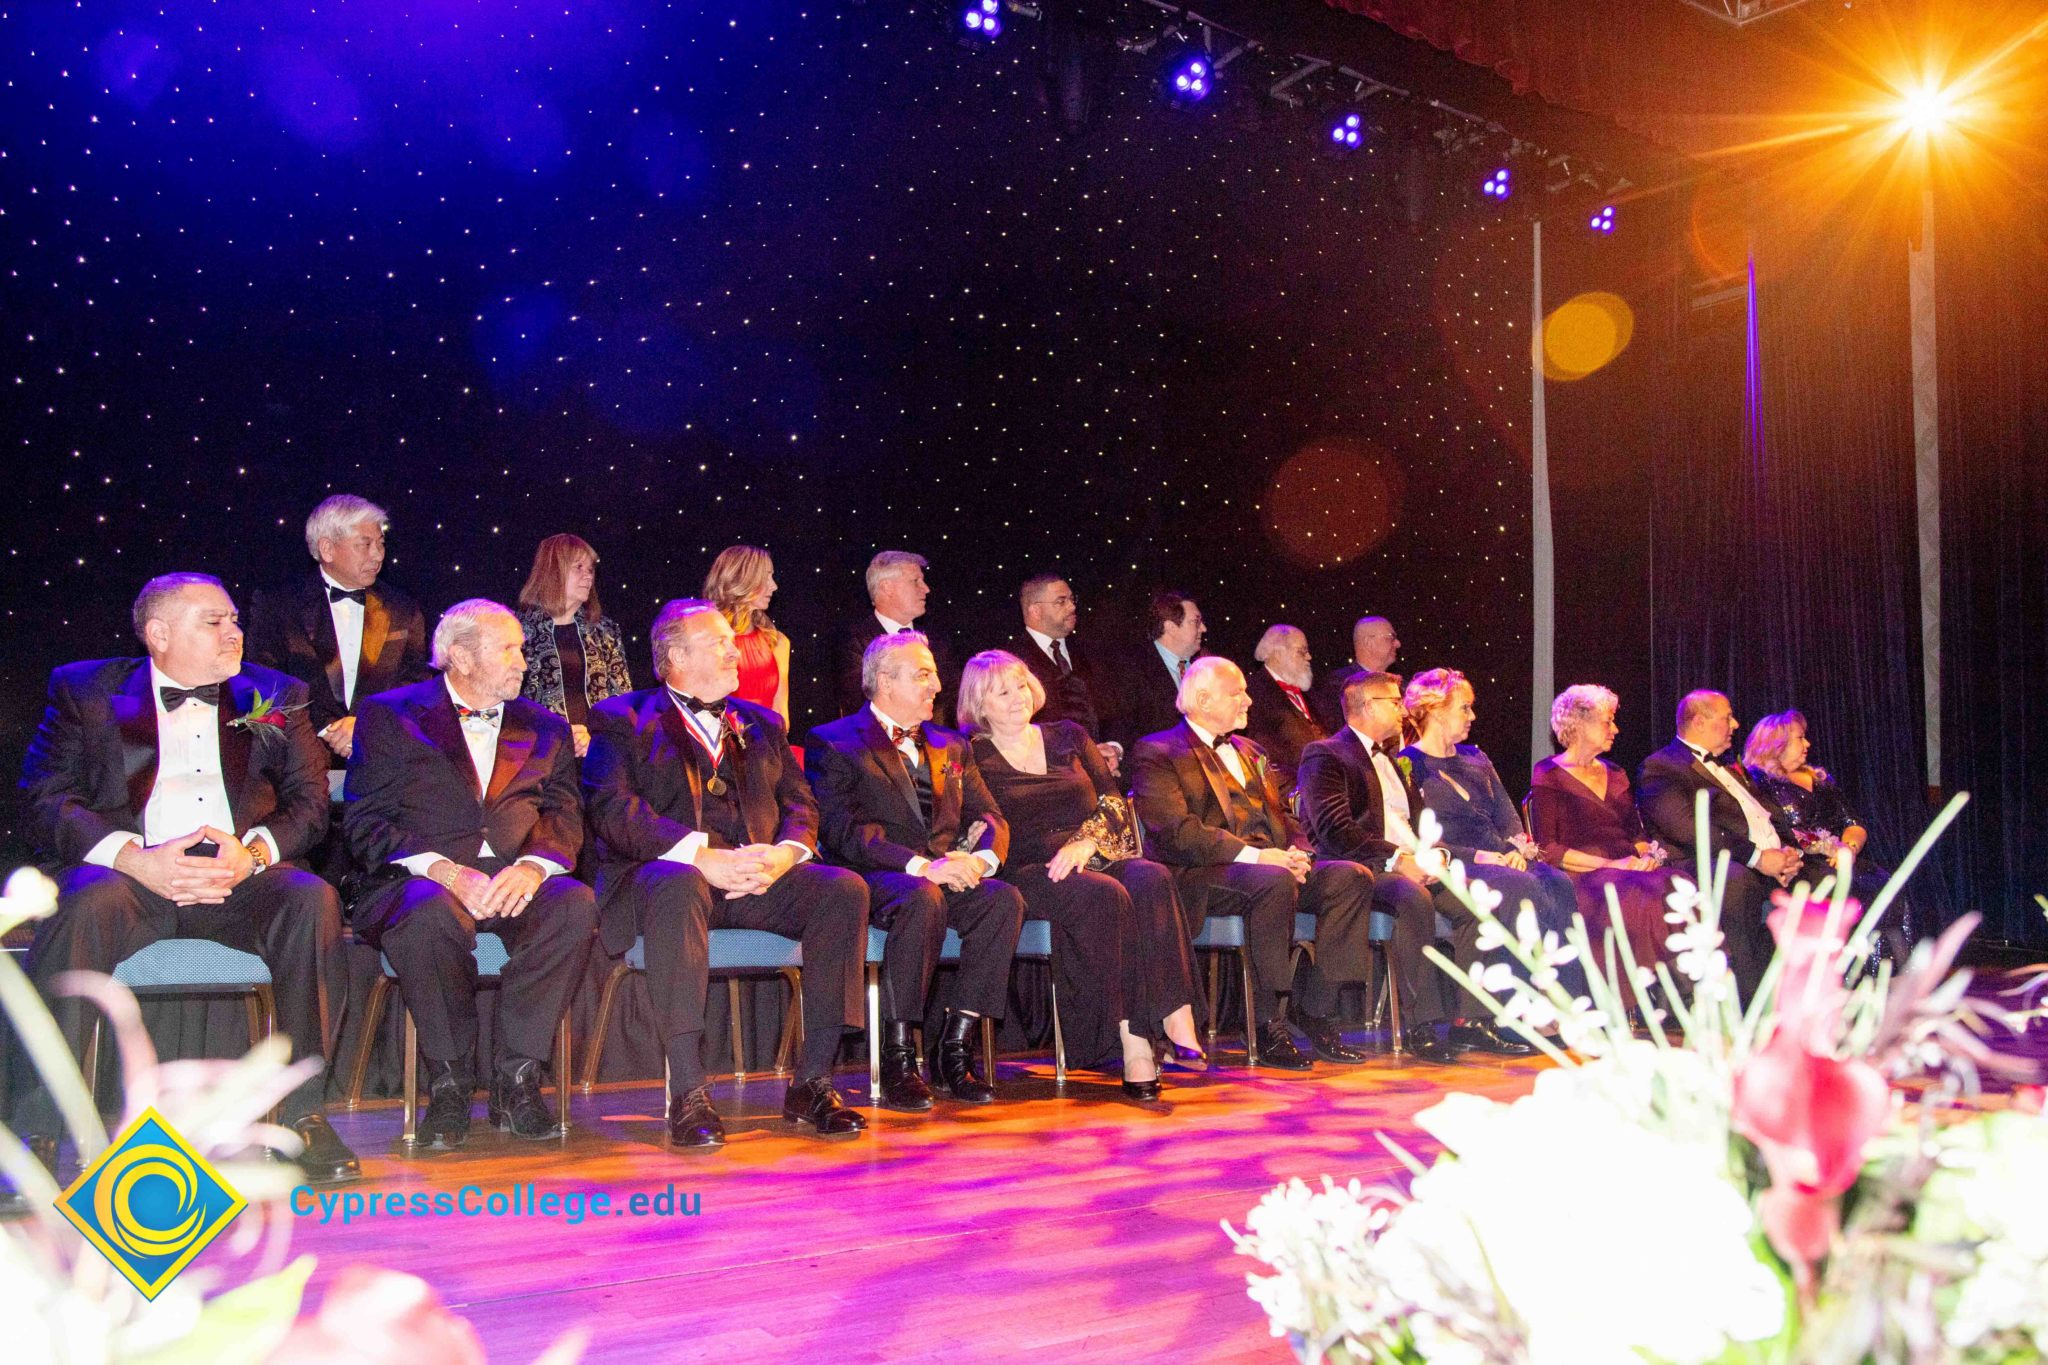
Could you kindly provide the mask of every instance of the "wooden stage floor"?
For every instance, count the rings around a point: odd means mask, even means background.
[[[1398,1067],[1378,1057],[1357,1068],[1318,1067],[1302,1078],[1230,1067],[1176,1081],[1158,1112],[1122,1103],[1113,1079],[1077,1073],[1060,1095],[1043,1063],[1004,1061],[1005,1101],[980,1110],[943,1102],[927,1117],[870,1110],[866,1137],[830,1144],[797,1135],[780,1120],[781,1080],[751,1078],[741,1106],[730,1082],[716,1089],[731,1140],[713,1154],[672,1153],[663,1145],[659,1086],[620,1088],[576,1099],[574,1132],[562,1142],[526,1145],[487,1128],[480,1102],[470,1144],[457,1153],[401,1156],[395,1104],[331,1117],[366,1163],[358,1193],[496,1191],[533,1181],[541,1194],[607,1190],[616,1206],[634,1193],[674,1190],[702,1199],[696,1217],[605,1217],[570,1226],[562,1219],[376,1217],[347,1227],[295,1218],[293,1250],[318,1255],[315,1294],[348,1262],[368,1262],[421,1275],[478,1328],[496,1365],[523,1365],[572,1325],[591,1328],[590,1361],[717,1360],[943,1361],[1020,1359],[1033,1352],[1050,1361],[1288,1360],[1243,1288],[1254,1261],[1235,1255],[1218,1221],[1238,1223],[1266,1189],[1288,1177],[1383,1178],[1397,1166],[1375,1138],[1383,1131],[1415,1151],[1427,1148],[1411,1118],[1450,1088],[1507,1098],[1527,1090],[1540,1063],[1466,1060],[1452,1067]],[[843,1072],[843,1090],[866,1081]]]

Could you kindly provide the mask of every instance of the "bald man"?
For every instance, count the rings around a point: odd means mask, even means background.
[[[1307,1036],[1314,1056],[1346,1066],[1363,1060],[1363,1054],[1346,1045],[1332,1016],[1341,986],[1366,980],[1369,971],[1368,922],[1374,875],[1355,861],[1315,860],[1279,789],[1272,764],[1256,744],[1238,737],[1251,706],[1243,672],[1227,659],[1210,657],[1189,664],[1178,694],[1181,723],[1137,742],[1130,763],[1138,811],[1145,827],[1149,855],[1173,868],[1193,932],[1211,915],[1242,915],[1254,997],[1247,1004],[1247,1038],[1256,1037],[1256,1063],[1288,1071],[1311,1067],[1289,1030],[1290,1021]],[[1294,919],[1297,911],[1317,915],[1316,951],[1297,985],[1289,976]]]
[[[1346,724],[1343,706],[1344,691],[1348,684],[1366,672],[1390,672],[1402,644],[1393,625],[1384,615],[1368,614],[1357,619],[1353,629],[1351,662],[1326,671],[1310,695],[1310,709],[1316,721],[1328,735],[1341,734]]]

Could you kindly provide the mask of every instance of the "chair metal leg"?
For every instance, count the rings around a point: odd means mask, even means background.
[[[557,1026],[553,1064],[558,1134],[566,1139],[570,1126],[570,1100],[573,1057],[570,1019],[566,1008]]]
[[[869,963],[865,965],[866,985],[866,1028],[869,1065],[869,1094],[872,1103],[879,1103],[881,1097],[880,1064],[879,964]]]
[[[587,1049],[579,1088],[587,1095],[592,1092],[599,1068],[618,991],[623,980],[633,969],[622,961],[613,968],[602,990],[595,1019],[593,1036]]]
[[[736,976],[727,976],[727,983],[731,1053],[733,1061],[733,1080],[743,1088],[747,1079],[744,1053],[740,979]]]
[[[379,975],[373,982],[366,1002],[357,1045],[351,1066],[345,1104],[347,1110],[354,1111],[359,1108],[368,1065],[392,982],[390,977]]]
[[[1055,1087],[1064,1087],[1067,1077],[1067,1062],[1058,1000],[1056,978],[1052,977],[1049,970],[1048,983],[1055,1068]]]
[[[1247,949],[1239,949],[1236,954],[1239,962],[1244,994],[1245,1037],[1248,1067],[1255,1067],[1259,1065],[1257,1038],[1259,1023],[1254,1017],[1255,1007],[1250,957]]]
[[[1207,1049],[1213,1053],[1216,1049],[1217,1027],[1220,1005],[1220,967],[1217,953],[1212,951],[1202,953],[1202,959],[1207,1009],[1206,1032]]]
[[[95,1008],[81,1066],[81,1073],[90,1099],[94,1105],[98,1104],[97,1090],[101,1033],[101,1020]]]
[[[418,1103],[418,1039],[416,1023],[409,1010],[403,1010],[403,1113],[402,1142],[409,1147],[415,1145]]]
[[[989,1084],[993,1086],[996,1080],[995,1022],[992,1018],[985,1015],[980,1017],[982,1051],[986,1076]]]
[[[781,974],[789,984],[791,993],[788,1007],[786,1011],[774,1065],[774,1072],[778,1077],[791,1075],[793,1061],[803,1035],[803,1005],[801,968],[793,967],[781,968]]]
[[[273,1035],[276,1030],[274,996],[271,986],[257,983],[244,997],[251,1047]],[[282,1101],[268,1112],[268,1120],[274,1124],[281,1121]],[[323,1042],[323,1062],[326,1050]]]

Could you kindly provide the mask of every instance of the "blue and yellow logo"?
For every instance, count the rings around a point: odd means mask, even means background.
[[[57,1208],[146,1298],[151,1300],[243,1210],[246,1201],[152,1109],[146,1109],[57,1201]]]

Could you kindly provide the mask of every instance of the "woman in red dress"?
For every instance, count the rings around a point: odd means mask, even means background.
[[[704,597],[716,604],[732,626],[740,655],[738,687],[732,695],[774,710],[787,726],[790,718],[789,701],[790,641],[765,614],[777,587],[772,560],[767,550],[738,544],[722,551],[712,563],[704,584]]]

